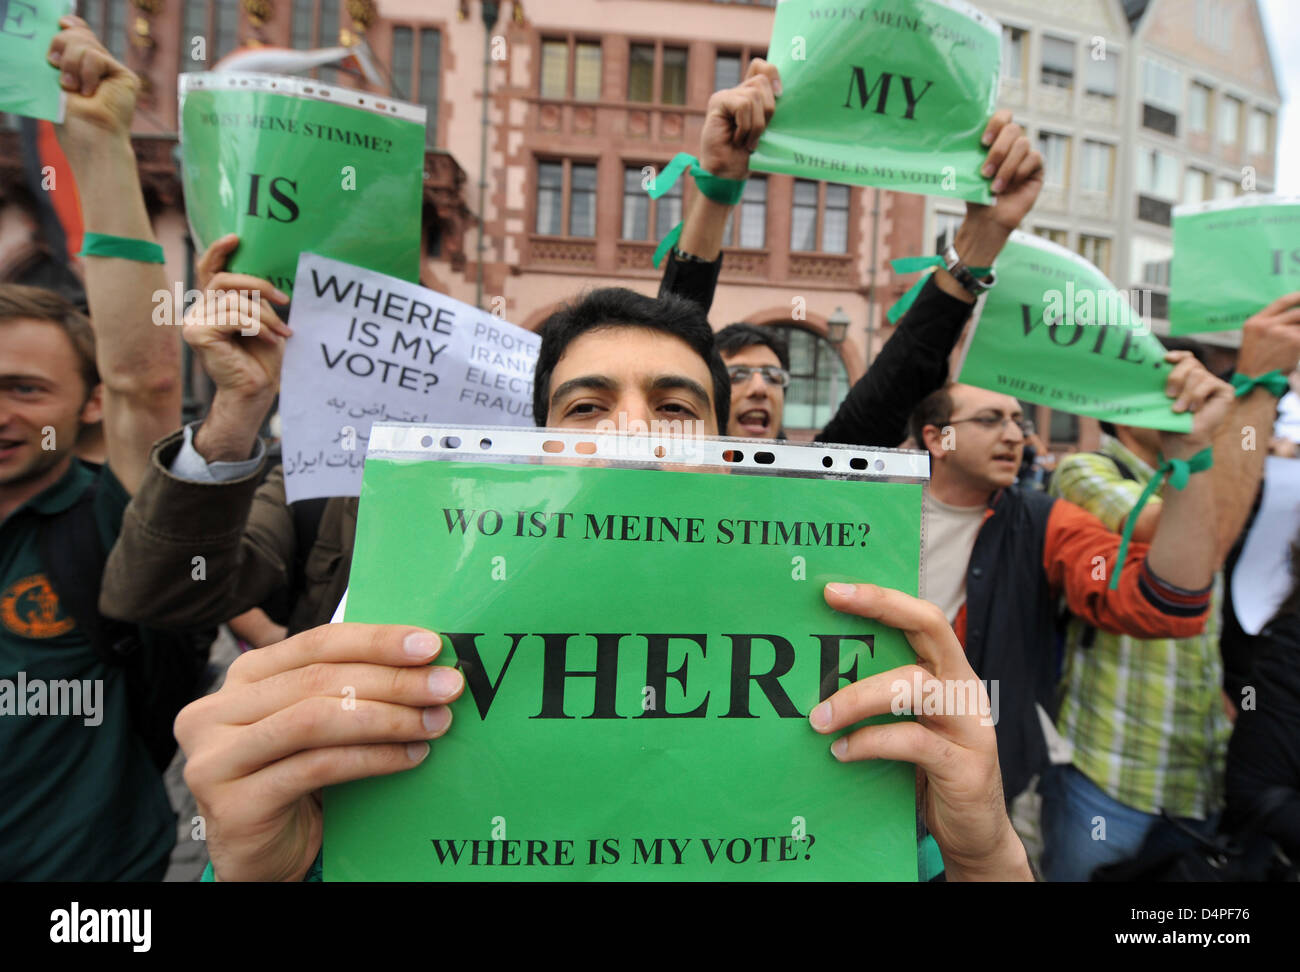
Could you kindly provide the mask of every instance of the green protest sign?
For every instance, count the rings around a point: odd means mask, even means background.
[[[1001,56],[1001,29],[998,22],[961,0],[784,0],[778,5],[767,58],[779,68],[783,91],[775,113],[750,160],[752,170],[990,203],[989,182],[979,174],[987,152],[979,140],[995,108]]]
[[[829,581],[866,581],[917,592],[921,491],[929,463],[917,453],[774,445],[775,464],[765,468],[746,457],[741,469],[709,454],[732,446],[706,439],[695,454],[661,439],[683,468],[625,468],[660,464],[651,450],[623,459],[638,440],[571,432],[493,429],[480,432],[376,424],[366,464],[346,612],[347,621],[412,623],[442,634],[442,664],[457,658],[468,682],[449,731],[416,770],[331,788],[325,793],[325,880],[917,880],[914,766],[884,761],[840,765],[806,719],[817,702],[845,684],[915,660],[901,633],[827,608],[821,589]],[[776,475],[791,454],[806,460],[799,475]],[[592,439],[602,440],[590,461],[576,455]],[[820,478],[827,455],[837,479]],[[511,463],[509,453],[548,457]],[[460,451],[438,447],[451,434]]]
[[[959,382],[1009,394],[1026,401],[1117,423],[1183,433],[1191,430],[1192,415],[1174,413],[1163,388],[1172,366],[1163,361],[1165,350],[1125,291],[1119,291],[1094,265],[1063,247],[1033,235],[1015,231],[995,263],[997,282],[983,298],[963,351]],[[1135,294],[1149,305],[1149,292]]]
[[[60,83],[60,73],[46,60],[51,42],[61,29],[58,22],[61,17],[74,12],[74,4],[68,0],[0,0],[0,112],[62,123],[66,98]]]
[[[242,238],[228,269],[267,278],[282,291],[291,294],[299,253],[304,250],[413,282],[418,280],[426,108],[299,78],[239,73],[192,73],[180,75],[182,178],[187,213],[199,250],[230,231]]]
[[[1175,207],[1174,212],[1169,308],[1170,334],[1177,335],[1241,329],[1246,320],[1277,298],[1300,289],[1300,197],[1249,193],[1243,197]]]

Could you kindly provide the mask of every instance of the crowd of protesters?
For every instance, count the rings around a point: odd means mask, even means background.
[[[321,787],[417,766],[450,726],[464,676],[438,660],[437,635],[405,625],[328,624],[347,588],[357,520],[357,497],[291,504],[259,433],[276,400],[285,345],[284,296],[267,281],[223,269],[241,240],[218,239],[198,261],[202,299],[178,329],[151,326],[152,294],[170,290],[142,198],[129,133],[139,83],[77,18],[66,18],[49,56],[68,97],[59,137],[79,186],[88,241],[83,263],[87,310],[39,288],[0,283],[0,679],[63,686],[62,704],[79,701],[76,718],[0,706],[0,877],[9,880],[161,880],[176,836],[162,775],[179,745],[205,827],[213,880],[300,880],[320,876]],[[1231,626],[1222,576],[1257,506],[1268,448],[1245,448],[1241,429],[1272,430],[1283,388],[1248,379],[1295,372],[1300,356],[1300,292],[1269,303],[1245,323],[1234,375],[1212,375],[1192,345],[1169,351],[1166,395],[1193,419],[1187,434],[1109,425],[1099,452],[1052,457],[1012,396],[951,382],[949,363],[978,295],[966,267],[991,267],[1040,194],[1043,160],[1007,112],[996,113],[984,129],[992,204],[970,204],[953,244],[963,267],[936,270],[817,440],[880,447],[907,445],[930,453],[920,599],[867,584],[827,585],[828,605],[905,631],[926,677],[997,683],[1001,712],[994,728],[974,713],[921,715],[913,722],[857,728],[832,750],[843,763],[883,757],[917,764],[923,816],[948,880],[1030,880],[1036,875],[1006,806],[1035,786],[1042,799],[1042,876],[1050,880],[1178,874],[1196,854],[1232,848],[1244,878],[1264,878],[1300,858],[1300,536],[1294,549],[1292,591],[1260,635],[1226,655],[1218,634]],[[697,196],[654,297],[615,287],[583,293],[543,323],[534,384],[537,425],[592,430],[603,420],[693,420],[711,434],[780,439],[790,353],[772,330],[738,322],[714,331],[708,320],[730,206]],[[756,59],[741,85],[712,95],[700,140],[700,165],[716,177],[741,180],[780,93],[776,68]],[[811,730],[832,735],[889,710],[896,670],[847,686],[812,709]],[[199,699],[212,630],[230,622],[249,643],[217,691]],[[181,424],[181,336],[216,387],[206,416]],[[1142,505],[1143,492],[1170,459],[1189,473]],[[365,719],[340,709],[335,687],[354,684]],[[193,583],[194,558],[201,551],[205,582]]]

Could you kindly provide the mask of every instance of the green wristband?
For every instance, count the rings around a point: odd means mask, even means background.
[[[85,232],[82,249],[78,256],[114,257],[138,262],[162,264],[165,260],[163,249],[158,243],[91,232]]]
[[[1274,370],[1256,377],[1251,377],[1236,373],[1232,375],[1231,382],[1234,387],[1237,397],[1242,397],[1248,394],[1256,387],[1263,388],[1276,397],[1283,397],[1289,390],[1289,382],[1287,377],[1281,370]]]

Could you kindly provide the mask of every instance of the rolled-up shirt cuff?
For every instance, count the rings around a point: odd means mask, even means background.
[[[177,478],[193,482],[213,484],[227,482],[246,477],[256,471],[265,456],[265,446],[261,439],[257,440],[254,455],[249,459],[241,461],[220,461],[208,462],[197,451],[193,444],[193,436],[200,423],[196,421],[186,426],[183,431],[184,439],[168,471]]]

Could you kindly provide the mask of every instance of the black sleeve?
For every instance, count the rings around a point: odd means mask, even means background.
[[[974,306],[943,292],[932,278],[925,285],[865,374],[852,388],[834,417],[816,437],[816,441],[832,442],[864,446],[895,447],[907,437],[907,423],[912,412],[924,397],[944,384],[948,373],[948,359]]]
[[[700,305],[706,315],[710,311],[722,262],[722,255],[710,263],[679,260],[670,248],[659,291],[659,297],[672,294],[690,299]]]
[[[1251,682],[1256,691],[1253,708],[1242,705],[1235,724],[1226,761],[1226,803],[1222,829],[1230,832],[1244,828],[1261,831],[1273,837],[1293,859],[1300,855],[1300,640],[1285,637],[1270,639],[1252,667]],[[1253,820],[1268,792],[1280,805],[1272,806],[1262,821]]]

